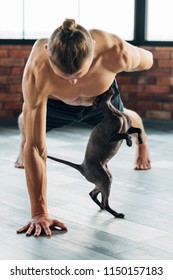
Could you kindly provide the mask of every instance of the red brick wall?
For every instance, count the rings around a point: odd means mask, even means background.
[[[20,114],[22,106],[22,101],[21,84],[23,69],[32,46],[14,45],[0,45],[0,119],[16,118]]]
[[[154,61],[153,67],[149,70],[140,72],[126,73],[122,73],[116,77],[117,79],[125,107],[136,110],[143,118],[156,119],[173,120],[173,47],[144,47],[153,53]]]
[[[167,119],[168,120],[173,119],[173,47],[144,47],[150,50],[154,56],[154,64],[152,68],[147,71],[128,73],[124,73],[118,74],[117,79],[125,107],[136,110],[143,118]],[[20,45],[0,45],[0,119],[16,118],[20,114],[22,106],[21,80],[24,66],[32,46]]]

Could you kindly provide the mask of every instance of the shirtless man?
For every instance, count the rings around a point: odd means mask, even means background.
[[[63,24],[54,31],[49,40],[45,39],[38,40],[34,45],[31,52],[24,71],[22,87],[24,100],[23,108],[23,112],[19,119],[20,128],[22,133],[22,139],[20,155],[16,163],[16,167],[21,167],[25,165],[26,180],[31,204],[31,212],[32,218],[26,225],[17,231],[18,233],[25,232],[27,236],[33,234],[36,237],[40,236],[42,229],[48,237],[51,235],[51,228],[57,226],[63,230],[67,229],[65,225],[58,220],[52,219],[48,215],[46,194],[47,188],[46,165],[47,152],[46,145],[46,130],[68,124],[73,123],[75,118],[82,122],[94,125],[101,121],[102,113],[98,111],[93,112],[90,108],[95,97],[103,93],[113,84],[116,92],[113,102],[119,110],[123,110],[123,107],[115,80],[116,74],[123,71],[129,72],[147,70],[152,66],[153,60],[152,55],[149,51],[133,46],[114,35],[100,30],[92,30],[88,31],[71,19],[66,19]],[[125,109],[124,112],[128,114],[132,120],[132,125],[141,128],[143,132],[143,144],[137,147],[137,154],[136,158],[135,169],[150,169],[150,162],[147,141],[147,137],[141,119],[135,112]]]

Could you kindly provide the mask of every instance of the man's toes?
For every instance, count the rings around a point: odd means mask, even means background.
[[[136,170],[147,170],[151,169],[151,164],[149,163],[145,164],[136,164],[134,168]]]
[[[17,162],[15,162],[15,166],[14,164],[15,168],[22,168],[23,169],[24,167],[23,163]]]

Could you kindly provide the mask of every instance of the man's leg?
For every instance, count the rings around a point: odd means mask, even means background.
[[[123,111],[125,113],[129,116],[132,121],[132,126],[140,128],[142,131],[142,135],[143,143],[139,144],[137,136],[138,135],[134,135],[136,139],[136,155],[134,169],[137,170],[147,170],[151,168],[150,158],[149,153],[147,138],[147,137],[143,124],[142,120],[138,114],[134,111],[124,108]],[[82,118],[82,122],[89,125],[94,126],[101,122],[103,118],[103,114],[102,114],[101,110],[97,109],[93,110],[89,108],[84,109],[88,113]]]
[[[136,146],[137,144],[136,151],[136,156],[134,169],[137,170],[147,170],[151,168],[151,164],[150,160],[148,144],[147,137],[141,117],[134,111],[124,108],[124,113],[128,115],[131,118],[132,122],[132,126],[140,128],[142,131],[142,133],[143,143],[141,144],[138,143],[137,135],[135,135],[136,137]]]
[[[151,164],[150,159],[148,146],[147,137],[143,124],[141,117],[134,111],[124,108],[123,105],[118,88],[116,81],[115,80],[112,86],[113,86],[115,93],[115,95],[112,100],[113,105],[121,111],[125,113],[131,118],[132,122],[132,126],[140,128],[142,131],[143,143],[139,144],[137,137],[135,134],[136,138],[136,156],[134,168],[136,170],[147,170],[151,168]],[[98,123],[102,121],[103,117],[102,111],[98,108],[94,110],[91,109],[91,108],[87,108],[83,111],[84,115],[82,121],[83,122],[90,125],[94,126],[98,124]]]
[[[137,146],[136,151],[136,157],[134,169],[139,170],[146,170],[151,168],[149,152],[147,140],[147,136],[144,128],[142,120],[138,114],[134,111],[124,108],[124,112],[130,117],[132,121],[132,125],[141,129],[142,130],[143,144],[139,144],[136,137],[136,142]],[[76,110],[78,106],[68,106],[62,103],[62,106],[58,102],[58,107],[54,108],[48,107],[48,112],[49,112],[47,118],[47,131],[48,131],[54,128],[64,126],[74,122],[76,115],[75,109]],[[102,111],[97,109],[93,111],[91,105],[90,108],[86,107],[85,109],[81,110],[82,115],[81,116],[81,122],[93,126],[97,125],[103,118]],[[25,141],[25,133],[23,119],[23,114],[21,113],[18,120],[19,127],[21,135],[20,151],[17,159],[15,163],[15,167],[20,168],[24,168],[24,159],[23,152]],[[119,95],[115,101],[115,105],[118,109],[122,110],[122,103]],[[58,115],[57,108],[59,113],[60,109],[60,106],[62,110],[62,114]],[[69,107],[66,111],[64,106]],[[55,122],[55,115],[57,119]],[[67,115],[67,110],[69,114]],[[65,115],[65,120],[64,118]]]

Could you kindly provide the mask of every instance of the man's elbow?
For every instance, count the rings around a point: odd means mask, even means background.
[[[148,70],[153,66],[153,56],[151,52],[147,51],[145,51],[145,54],[144,52],[141,60],[139,64],[136,68],[135,71],[139,71]]]
[[[148,59],[148,64],[146,70],[150,69],[153,65],[153,54],[152,53],[148,51],[147,54],[147,59],[148,57],[147,61]]]

